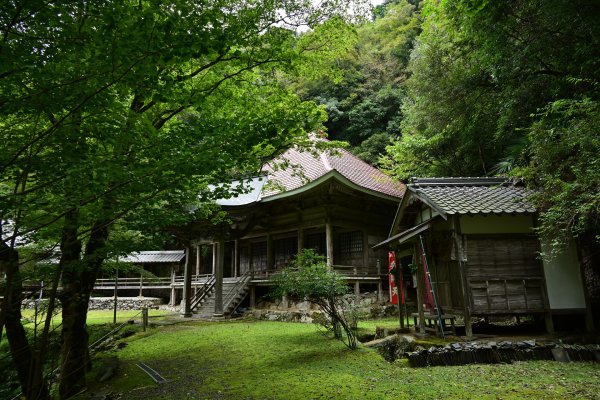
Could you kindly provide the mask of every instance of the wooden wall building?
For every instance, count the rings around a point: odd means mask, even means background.
[[[534,232],[536,211],[528,201],[526,189],[503,178],[439,178],[423,179],[413,178],[399,207],[388,239],[377,245],[376,249],[387,248],[395,250],[398,258],[404,263],[418,266],[417,271],[421,272],[425,253],[439,307],[446,314],[456,314],[464,317],[467,336],[472,335],[471,318],[475,316],[484,317],[499,315],[541,315],[545,317],[547,330],[553,332],[553,315],[564,313],[577,313],[585,315],[588,329],[593,329],[593,323],[576,251],[572,247],[553,259],[542,259],[540,240]],[[418,301],[419,309],[423,308],[422,301]]]
[[[231,222],[217,227],[209,227],[202,221],[187,227],[188,234],[192,236],[191,248],[196,254],[196,264],[188,266],[190,273],[215,275],[215,288],[224,298],[223,280],[247,280],[252,306],[255,287],[268,284],[268,277],[287,264],[302,248],[313,248],[326,257],[328,264],[345,275],[358,293],[364,285],[379,287],[386,276],[387,254],[386,249],[373,249],[373,246],[386,238],[396,210],[404,191],[404,185],[392,180],[380,171],[357,158],[343,149],[334,154],[324,153],[315,154],[290,149],[281,158],[291,166],[285,169],[270,168],[267,175],[232,183],[246,187],[245,193],[218,202],[222,209],[227,212]],[[215,314],[227,313],[227,302],[216,295]]]

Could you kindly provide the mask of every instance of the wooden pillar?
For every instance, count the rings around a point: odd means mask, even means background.
[[[466,337],[473,337],[472,329],[470,298],[469,288],[466,276],[465,266],[464,262],[465,258],[463,252],[463,247],[461,241],[461,234],[459,218],[458,216],[454,216],[453,221],[453,231],[454,244],[456,256],[456,260],[458,264],[460,277],[461,286],[463,297],[463,314],[465,326],[465,333]]]
[[[193,272],[190,257],[190,248],[186,246],[185,253],[184,281],[183,290],[183,296],[182,301],[183,305],[182,310],[182,316],[187,318],[192,316],[191,307],[191,277]]]
[[[425,323],[424,300],[425,280],[425,276],[421,260],[419,248],[416,242],[414,246],[414,251],[415,263],[417,266],[417,297],[418,309],[419,331],[420,334],[425,334]]]
[[[229,277],[235,277],[235,271],[236,263],[235,259],[236,255],[235,242],[234,240],[234,244],[233,248],[230,249],[230,258],[229,273]]]
[[[331,223],[328,219],[325,226],[326,240],[326,253],[327,265],[332,266],[334,261],[333,258],[334,253],[333,246],[333,228]]]
[[[249,305],[252,310],[255,306],[256,298],[255,287],[253,284],[250,289],[250,294]]]
[[[223,316],[223,278],[225,247],[225,243],[222,239],[217,243],[215,243],[216,257],[215,274],[215,303],[214,316]]]
[[[237,278],[240,274],[241,276],[240,267],[240,258],[239,241],[237,238],[234,242],[234,258],[233,256],[234,262],[234,272],[233,276]]]
[[[143,274],[140,274],[140,278],[139,291],[139,297],[143,297]]]
[[[196,245],[195,247],[196,255],[196,275],[200,275],[201,267],[201,247],[200,245]]]
[[[248,250],[249,262],[248,260],[250,273],[252,280],[254,277],[254,273],[253,254],[253,248],[252,244],[249,244],[249,252]]]
[[[175,282],[175,276],[176,276],[174,267],[172,264],[171,269],[171,281],[170,294],[169,305],[174,307],[176,299]]]
[[[547,333],[552,334],[555,332],[554,329],[553,319],[548,296],[546,282],[543,278],[540,284],[541,286],[541,291],[542,301],[544,305],[545,311],[546,311],[544,317],[545,321],[545,325]]]
[[[212,246],[212,270],[211,274],[214,275],[215,273],[216,266],[217,262],[217,242],[214,242]]]
[[[377,275],[378,277],[377,296],[378,302],[383,302],[383,284],[381,274],[381,263],[379,259],[377,259],[376,264]]]
[[[299,228],[297,234],[297,253],[300,253],[304,246],[304,230],[301,228]]]
[[[267,271],[268,271],[272,270],[274,266],[273,247],[272,238],[271,234],[267,234],[267,268],[266,266]]]
[[[585,305],[586,309],[585,314],[585,320],[586,330],[589,332],[593,332],[595,329],[591,304],[591,300],[584,268],[583,259],[580,247],[575,240],[573,244],[577,250],[577,258],[579,265],[579,269],[584,295]]]
[[[364,229],[362,233],[363,239],[363,271],[366,273],[370,272],[369,271],[369,254],[368,237],[367,233]]]

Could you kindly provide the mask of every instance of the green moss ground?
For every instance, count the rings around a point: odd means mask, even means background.
[[[128,346],[115,354],[121,359],[121,368],[117,377],[105,384],[90,388],[91,393],[119,393],[126,399],[210,399],[215,398],[238,399],[375,399],[519,399],[600,398],[600,364],[590,363],[525,362],[506,365],[478,365],[416,369],[408,367],[406,361],[386,362],[374,351],[363,348],[352,352],[337,341],[317,333],[314,325],[272,322],[237,321],[233,322],[193,322],[156,328],[126,339]],[[169,381],[158,386],[134,364],[141,361],[147,363]]]

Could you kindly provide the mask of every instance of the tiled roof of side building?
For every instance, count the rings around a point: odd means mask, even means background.
[[[404,184],[391,178],[376,168],[363,161],[347,151],[342,149],[333,153],[325,152],[315,155],[308,152],[302,152],[296,149],[290,149],[283,154],[281,158],[289,162],[290,166],[284,169],[271,170],[269,180],[274,183],[263,192],[263,199],[286,191],[292,191],[326,175],[332,171],[335,171],[353,183],[363,188],[389,196],[401,198],[406,188]]]
[[[173,263],[180,262],[185,256],[185,250],[169,250],[167,251],[143,251],[132,253],[121,259],[119,261],[123,262],[136,263]]]
[[[434,205],[446,214],[484,214],[521,213],[535,213],[535,207],[527,200],[529,191],[505,178],[475,178],[425,178],[413,179],[413,183],[408,185],[409,189],[419,197]]]

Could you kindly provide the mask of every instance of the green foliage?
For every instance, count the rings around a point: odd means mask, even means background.
[[[319,306],[325,317],[317,322],[333,333],[335,337],[341,340],[351,349],[356,349],[358,344],[355,333],[356,321],[352,321],[352,308],[345,305],[341,297],[348,292],[348,288],[343,277],[326,264],[324,257],[319,255],[312,249],[302,249],[290,264],[274,277],[272,295],[278,297],[285,296],[298,301],[307,300]],[[345,315],[348,310],[350,314],[350,319]]]
[[[368,162],[373,165],[376,165],[381,157],[385,154],[387,148],[392,140],[392,136],[385,132],[383,133],[375,133],[366,139],[352,150],[354,154],[363,160]]]
[[[528,138],[531,144],[529,152],[529,163],[515,172],[529,182],[536,190],[532,198],[543,212],[540,217],[540,232],[547,238],[551,239],[555,249],[567,243],[571,237],[587,232],[597,232],[597,228],[600,224],[600,169],[600,135],[598,131],[600,124],[600,102],[586,99],[581,101],[573,100],[559,100],[549,105],[537,115],[537,121],[532,125]],[[598,234],[595,240],[600,241]]]
[[[274,277],[274,284],[273,295],[279,297],[285,295],[292,299],[297,300],[307,299],[316,303],[326,302],[339,296],[345,295],[348,291],[344,278],[327,265],[323,256],[319,255],[312,249],[303,249],[290,263],[290,264]]]
[[[419,31],[419,21],[416,6],[403,1],[389,3],[378,8],[376,18],[357,27],[351,51],[336,60],[336,64],[342,74],[342,79],[315,79],[301,82],[297,89],[302,96],[323,105],[330,117],[325,124],[333,138],[347,141],[353,146],[357,146],[375,134],[386,134],[393,137],[399,134],[399,127],[402,116],[400,108],[406,93],[401,85],[406,78],[406,68],[413,42]],[[369,162],[375,163],[372,153],[357,151],[359,156]],[[348,34],[349,42],[352,37]]]

